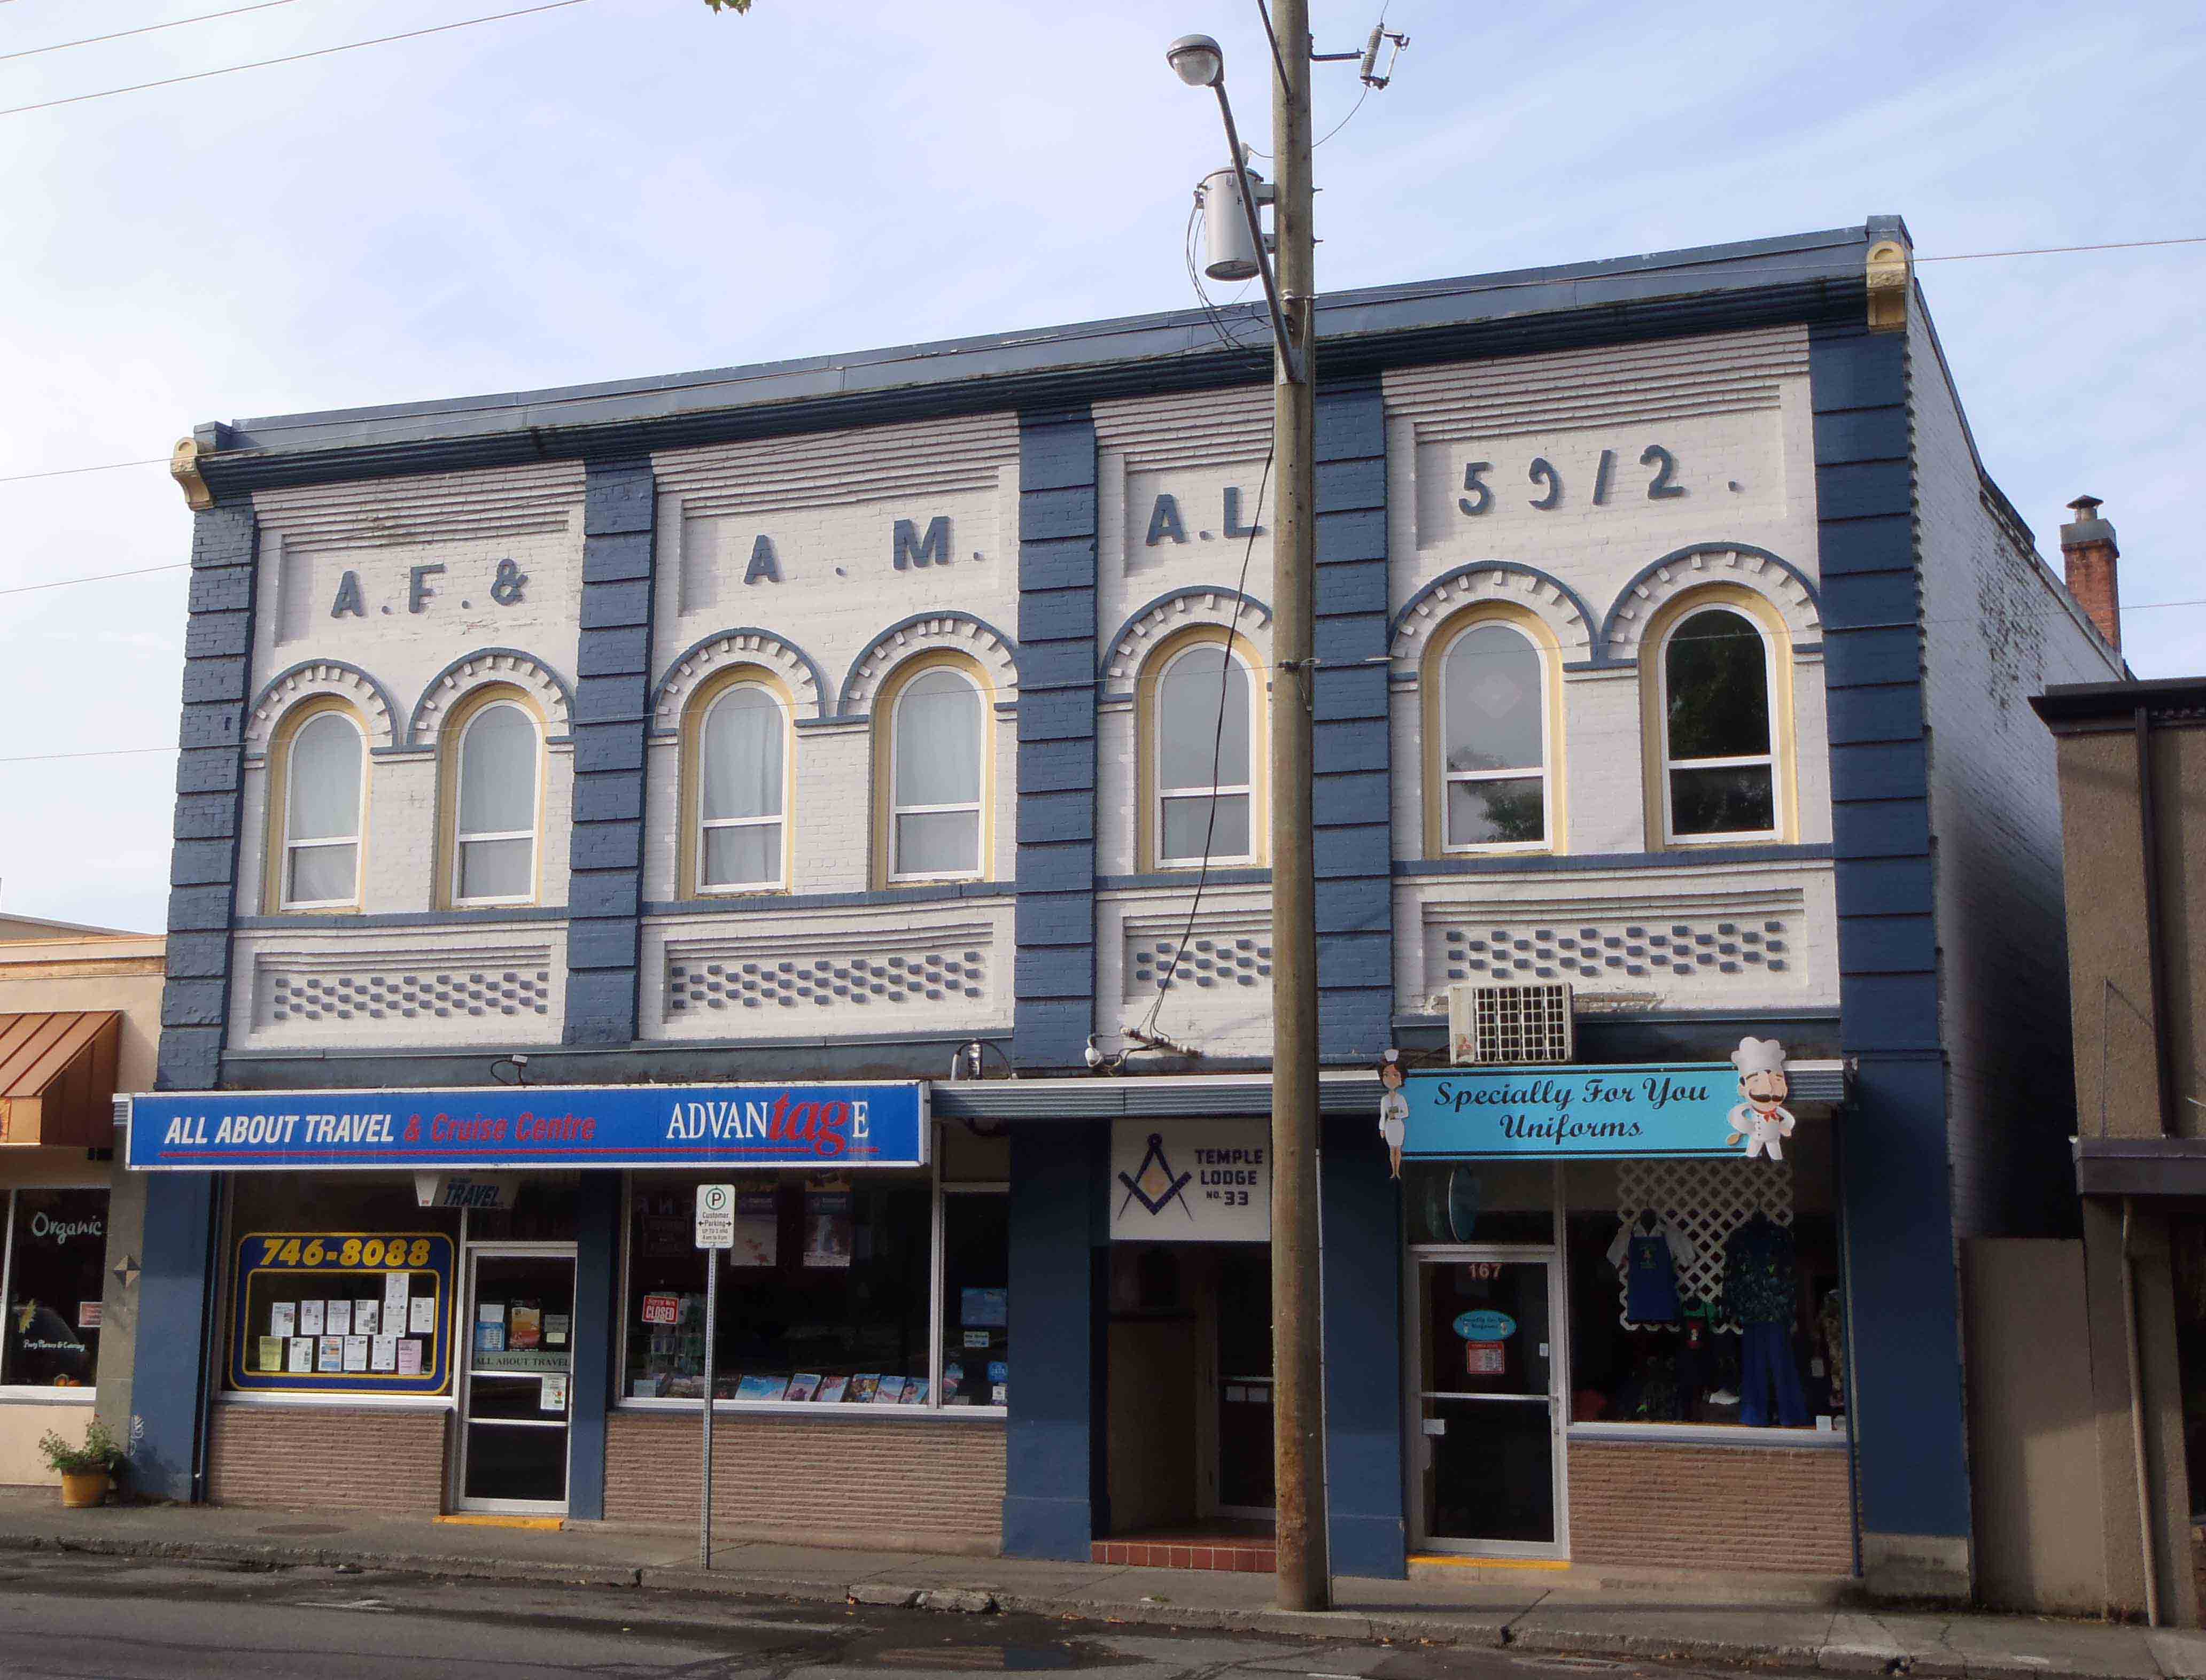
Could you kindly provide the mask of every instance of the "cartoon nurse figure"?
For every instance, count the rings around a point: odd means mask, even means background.
[[[1392,1178],[1400,1180],[1410,1107],[1402,1090],[1404,1077],[1397,1051],[1386,1051],[1378,1070],[1383,1093],[1380,1106],[1379,1130],[1388,1148]]]
[[[1732,1129],[1729,1143],[1735,1147],[1744,1143],[1744,1155],[1749,1159],[1765,1153],[1773,1161],[1783,1159],[1780,1140],[1792,1135],[1796,1123],[1794,1116],[1782,1105],[1788,1093],[1784,1048],[1780,1041],[1744,1038],[1730,1057],[1738,1069],[1740,1091],[1745,1100],[1730,1111],[1727,1118]]]

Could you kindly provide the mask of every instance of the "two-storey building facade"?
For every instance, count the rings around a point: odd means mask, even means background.
[[[149,1189],[143,1463],[178,1498],[522,1510],[671,1522],[695,1512],[697,1409],[718,1396],[721,1532],[1254,1567],[1269,1495],[1267,1177],[1270,392],[1258,357],[1191,313],[569,390],[207,426],[177,460],[197,521],[162,1078],[130,1131]],[[1970,1580],[1955,1242],[2039,1219],[2065,1130],[2027,1108],[2065,1046],[2053,756],[2023,696],[2120,670],[1978,464],[1894,222],[1794,238],[1321,301],[1316,794],[1329,1472],[1336,1568],[1393,1576],[1427,1554],[1787,1570],[1953,1594]],[[1786,1117],[1678,1145],[1554,1124],[1568,1098],[1649,1078],[1731,1112],[1784,1079]],[[1410,1125],[1403,1159],[1379,1126],[1389,1051],[1428,1104],[1437,1069],[1468,1059],[1523,1123],[1506,1145]],[[736,1231],[707,1366],[695,1187],[732,1182]]]

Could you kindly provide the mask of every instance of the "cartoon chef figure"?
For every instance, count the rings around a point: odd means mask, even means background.
[[[1400,1177],[1410,1108],[1402,1090],[1404,1077],[1397,1051],[1386,1051],[1378,1070],[1383,1093],[1380,1106],[1379,1130],[1389,1150],[1392,1175],[1398,1181]]]
[[[1781,1139],[1792,1135],[1796,1117],[1781,1105],[1788,1093],[1784,1048],[1780,1041],[1744,1038],[1730,1057],[1738,1069],[1740,1091],[1745,1100],[1728,1111],[1732,1147],[1744,1146],[1744,1155],[1750,1159],[1765,1153],[1772,1161],[1782,1160]]]

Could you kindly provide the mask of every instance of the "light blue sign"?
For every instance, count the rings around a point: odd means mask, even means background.
[[[928,1131],[925,1086],[909,1084],[470,1087],[412,1090],[143,1094],[131,1098],[126,1165],[135,1170],[606,1168],[696,1165],[832,1170],[925,1165]]]
[[[1462,1314],[1453,1322],[1454,1333],[1465,1341],[1490,1343],[1505,1341],[1516,1333],[1517,1324],[1509,1314],[1489,1309],[1480,1309]]]
[[[1737,1071],[1729,1063],[1458,1069],[1411,1074],[1402,1092],[1410,1106],[1403,1154],[1409,1159],[1447,1160],[1574,1156],[1736,1156],[1741,1153],[1732,1113],[1741,1105]]]

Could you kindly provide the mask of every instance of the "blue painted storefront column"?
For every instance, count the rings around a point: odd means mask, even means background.
[[[1093,1537],[1105,1531],[1104,1397],[1108,1238],[1101,1188],[1109,1167],[1108,1123],[1012,1127],[1011,1157],[1009,1329],[1011,1353],[1006,1491],[1003,1509],[1003,1544],[1005,1555],[1087,1562]]]
[[[206,1344],[209,1322],[217,1174],[164,1172],[149,1175],[138,1286],[140,1331],[135,1353],[129,1486],[138,1494],[182,1502],[196,1502],[205,1495],[200,1474]]]
[[[607,1415],[619,1374],[612,1368],[617,1329],[616,1290],[622,1220],[621,1175],[616,1171],[582,1173],[577,1199],[577,1266],[575,1283],[569,1486],[569,1514],[581,1520],[600,1520],[604,1517]]]
[[[1906,340],[1850,323],[1812,329],[1810,348],[1844,1050],[1858,1059],[1853,1100],[1839,1120],[1851,1370],[1849,1394],[1863,1567],[1873,1586],[1887,1568],[1907,1578],[1907,1590],[1968,1591],[1971,1520],[1953,1205],[1938,994]]]
[[[1334,1117],[1324,1123],[1321,1188],[1327,1438],[1326,1457],[1332,1568],[1339,1576],[1402,1579],[1406,1574],[1402,1375],[1402,1244],[1399,1188],[1390,1177],[1385,1149],[1378,1136],[1374,1117]]]

